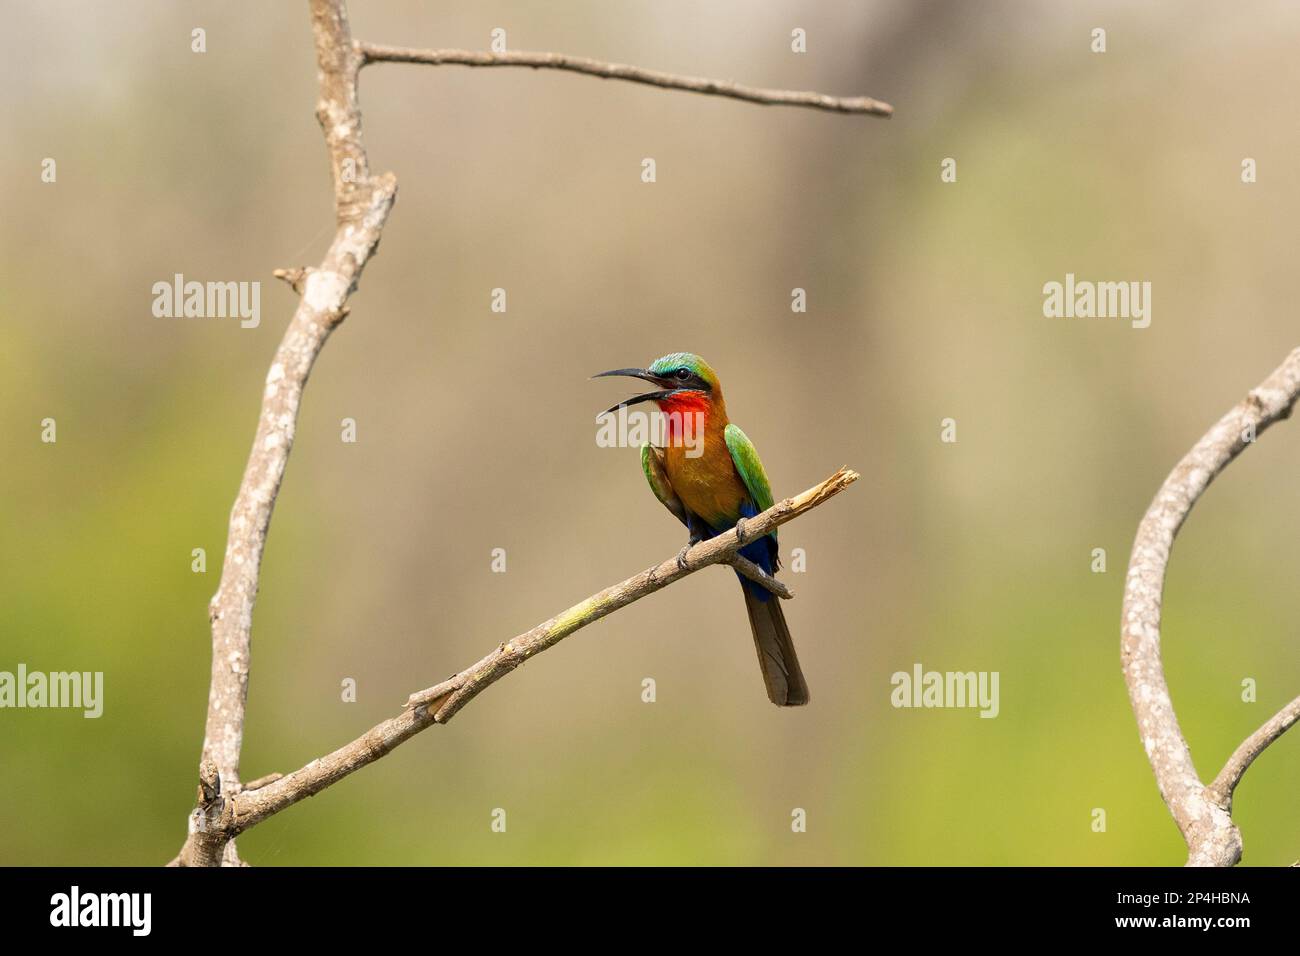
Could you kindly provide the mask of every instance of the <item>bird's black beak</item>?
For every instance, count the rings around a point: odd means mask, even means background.
[[[652,373],[645,369],[633,368],[625,368],[602,372],[592,376],[592,378],[603,377],[635,377],[662,386],[667,384],[668,380]]]
[[[617,376],[638,378],[660,386],[670,385],[671,380],[654,374],[645,369],[631,368],[625,368],[602,372],[592,376],[592,378]],[[597,419],[626,407],[646,401],[655,401],[666,398],[682,389],[673,388],[661,388],[661,390],[651,392],[630,398],[616,404],[598,415]]]

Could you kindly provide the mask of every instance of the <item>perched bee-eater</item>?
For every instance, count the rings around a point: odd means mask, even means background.
[[[773,498],[764,468],[752,443],[739,427],[729,423],[719,378],[705,360],[691,353],[675,353],[660,358],[644,369],[630,368],[601,372],[598,376],[630,376],[651,382],[659,389],[623,401],[603,412],[602,416],[641,402],[653,401],[666,416],[665,447],[641,446],[642,468],[653,493],[668,510],[686,525],[689,540],[678,559],[680,564],[689,546],[740,525],[743,536],[743,522],[772,506]],[[757,653],[769,698],[779,706],[803,705],[811,699],[780,605],[780,600],[759,584],[739,574]],[[779,567],[776,530],[742,547],[739,553],[772,575]]]

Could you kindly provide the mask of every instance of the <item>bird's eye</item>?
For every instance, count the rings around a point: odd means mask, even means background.
[[[678,368],[675,373],[677,379],[684,381],[690,377],[690,373],[688,369],[684,368]]]

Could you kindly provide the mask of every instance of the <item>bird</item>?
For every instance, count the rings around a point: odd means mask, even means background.
[[[612,376],[634,377],[654,384],[658,389],[624,400],[601,413],[598,418],[643,402],[654,402],[665,416],[664,447],[646,443],[641,448],[641,466],[654,495],[688,530],[688,542],[677,558],[680,567],[690,546],[736,527],[743,541],[744,522],[774,505],[769,480],[753,443],[738,426],[729,421],[720,381],[710,364],[694,353],[679,352],[665,355],[644,368],[622,368],[599,373],[592,378]],[[768,697],[777,706],[807,705],[810,695],[779,600],[770,590],[738,573],[744,596],[752,634]],[[740,548],[739,553],[773,576],[780,566],[776,529]]]

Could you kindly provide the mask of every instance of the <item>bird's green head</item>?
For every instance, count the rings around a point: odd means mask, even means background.
[[[698,405],[721,405],[721,390],[717,375],[704,359],[692,353],[678,352],[661,357],[644,369],[632,368],[618,369],[604,372],[592,377],[617,376],[636,377],[660,386],[658,390],[633,397],[615,405],[600,414],[604,415],[643,401],[655,401],[662,408],[683,404]]]
[[[652,374],[676,383],[680,383],[679,388],[695,390],[710,393],[717,389],[719,383],[716,374],[704,359],[692,353],[680,352],[667,355],[656,360],[646,370]]]

